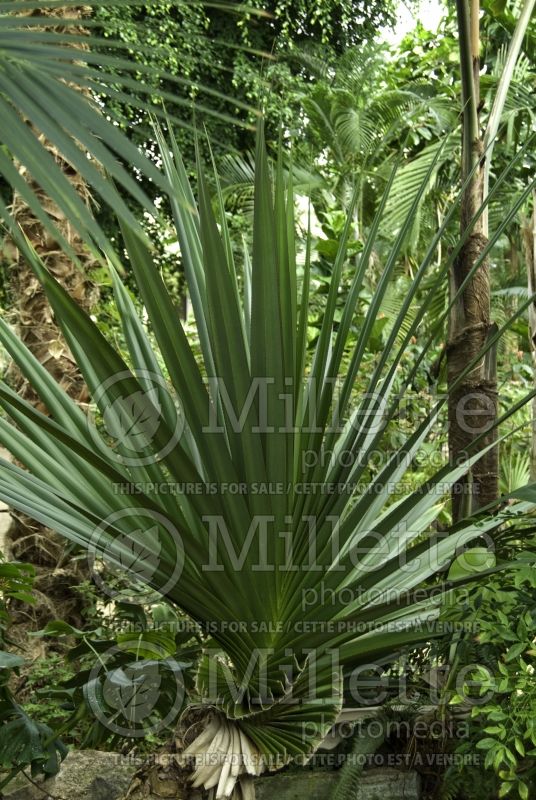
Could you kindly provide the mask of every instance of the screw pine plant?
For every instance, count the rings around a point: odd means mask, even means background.
[[[51,275],[13,225],[10,231],[41,282],[94,400],[95,416],[87,417],[1,321],[0,340],[34,388],[49,414],[41,413],[0,384],[0,403],[11,420],[0,418],[0,440],[27,469],[1,461],[0,498],[98,555],[166,597],[194,619],[207,636],[196,679],[196,693],[205,712],[196,716],[197,736],[184,751],[184,760],[194,759],[192,781],[218,798],[252,796],[252,776],[310,755],[334,723],[342,707],[344,686],[355,668],[430,638],[441,603],[443,584],[433,580],[465,546],[533,509],[532,494],[496,514],[461,521],[454,529],[432,537],[430,531],[445,495],[481,454],[474,450],[459,464],[448,464],[416,491],[392,503],[391,496],[444,406],[441,398],[399,450],[390,454],[365,491],[360,488],[367,466],[414,375],[408,373],[393,393],[399,364],[449,266],[449,260],[426,291],[420,286],[456,205],[432,241],[357,402],[353,394],[375,320],[416,209],[431,175],[427,173],[396,238],[358,335],[351,337],[355,309],[388,197],[388,187],[363,250],[341,318],[335,323],[337,292],[352,222],[352,208],[340,242],[319,336],[311,358],[306,342],[312,237],[307,234],[303,281],[298,279],[292,179],[280,153],[271,178],[261,130],[257,145],[252,253],[238,270],[216,176],[216,214],[199,160],[197,205],[176,145],[157,131],[165,175],[174,191],[171,201],[203,358],[197,361],[145,239],[123,219],[122,229],[129,262],[157,346],[155,350],[116,267],[117,256],[107,254],[129,355],[126,361]],[[488,245],[492,246],[525,196],[508,213]],[[399,329],[409,308],[416,308],[402,338]]]

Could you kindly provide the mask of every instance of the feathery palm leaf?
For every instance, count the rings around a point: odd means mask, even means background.
[[[428,145],[412,160],[401,167],[397,172],[389,198],[382,226],[385,232],[398,230],[406,218],[408,211],[421,188],[424,175],[430,174],[429,182],[425,192],[420,196],[424,201],[433,185],[438,171],[445,162],[452,158],[452,154],[458,146],[458,137],[454,134],[450,134],[445,141]],[[430,173],[430,166],[434,162],[434,170]],[[438,161],[437,156],[441,150],[441,161]]]

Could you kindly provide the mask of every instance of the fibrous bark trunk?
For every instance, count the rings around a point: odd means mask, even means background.
[[[490,319],[490,284],[488,259],[484,258],[451,310],[447,351],[449,395],[449,449],[451,458],[456,461],[468,453],[474,440],[481,435],[477,448],[482,449],[496,440],[496,431],[493,427],[497,416],[497,385],[494,349],[477,360],[473,368],[460,380],[459,379],[469,363],[481,353],[489,337],[496,330]],[[456,521],[465,513],[492,503],[498,496],[498,450],[493,446],[473,467],[470,475],[460,480],[453,490],[453,517]],[[483,234],[481,225],[476,224],[453,265],[450,290],[453,297],[472,270],[487,244],[487,237]],[[481,203],[481,175],[478,175],[463,201],[461,228],[463,234]]]

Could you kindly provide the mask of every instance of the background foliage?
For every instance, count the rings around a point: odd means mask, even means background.
[[[245,264],[242,240],[251,245],[255,109],[264,107],[270,155],[275,156],[278,142],[293,146],[292,161],[284,155],[284,172],[292,175],[295,189],[298,243],[312,230],[310,308],[305,335],[309,356],[318,343],[341,238],[346,236],[347,253],[335,302],[334,325],[340,325],[358,262],[396,160],[401,162],[363,282],[342,363],[345,369],[374,300],[374,289],[417,189],[443,145],[414,214],[374,320],[353,392],[362,393],[386,346],[425,249],[458,192],[460,155],[458,47],[453,10],[446,6],[437,31],[418,24],[395,46],[385,44],[377,33],[392,20],[397,8],[393,3],[303,2],[252,3],[263,15],[237,13],[200,3],[178,4],[160,1],[136,7],[99,6],[94,14],[96,37],[124,42],[132,76],[140,80],[144,66],[157,64],[169,75],[154,82],[154,111],[166,108],[157,91],[178,92],[173,78],[187,79],[180,92],[184,103],[171,126],[192,176],[195,153],[192,119],[208,130],[222,182],[223,206],[215,202],[215,183],[208,186],[219,224],[229,228],[241,292]],[[138,640],[157,644],[182,665],[190,694],[196,695],[192,676],[198,667],[201,638],[182,634],[175,611],[167,604],[118,606],[110,612],[89,587],[83,597],[82,619],[50,620],[39,638],[53,655],[45,665],[32,664],[32,644],[10,640],[10,615],[31,603],[32,567],[15,562],[0,564],[2,587],[1,629],[0,740],[6,744],[1,768],[8,770],[30,763],[34,771],[54,772],[63,749],[52,729],[76,746],[123,747],[95,718],[84,693],[95,651],[118,648],[111,670],[122,678],[150,667],[148,654],[125,645],[122,624],[135,618],[141,629]],[[528,529],[503,541],[496,556],[523,561],[518,571],[502,572],[462,597],[453,593],[443,612],[447,622],[471,621],[475,628],[454,643],[448,635],[429,651],[410,652],[398,663],[385,665],[386,680],[410,663],[414,684],[421,689],[428,670],[451,664],[451,675],[476,662],[466,693],[492,698],[473,709],[467,738],[445,746],[459,753],[481,753],[483,766],[446,769],[442,797],[531,797],[535,789],[536,738],[534,685],[536,598],[533,532]],[[447,282],[433,297],[430,318],[404,351],[394,389],[413,371],[412,395],[380,442],[385,453],[394,453],[422,420],[422,413],[445,388],[445,325],[433,325],[447,307]],[[527,299],[525,235],[533,208],[529,199],[492,249],[493,317],[501,326]],[[533,24],[525,40],[495,149],[493,178],[499,176],[534,130],[535,33]],[[154,262],[186,317],[184,265],[163,187],[140,173],[139,184],[155,208],[140,219],[155,244]],[[531,332],[524,312],[502,339],[499,348],[500,406],[505,414],[534,386]],[[519,2],[483,2],[482,115],[488,114],[520,6]],[[522,426],[501,447],[501,487],[506,494],[526,485],[530,472],[530,407],[524,406],[503,428]],[[134,146],[159,166],[158,148],[147,110],[102,92],[98,101]],[[431,477],[446,454],[446,422],[441,418],[431,437],[412,461],[403,487],[389,499],[393,503]],[[128,361],[128,346],[114,302],[112,281],[107,270],[98,267],[91,276],[101,289],[101,301],[92,313],[100,329]],[[529,146],[493,198],[490,209],[491,230],[534,175],[535,158]],[[422,301],[456,242],[457,220],[447,226],[435,261],[415,298]],[[124,241],[116,219],[103,204],[96,217],[121,252]],[[444,714],[454,714],[464,700],[447,682],[440,701]],[[143,314],[143,302],[129,269],[123,278],[133,306]],[[199,335],[191,315],[184,326],[195,355],[200,355]],[[442,531],[451,523],[448,503],[443,502],[433,524]],[[298,247],[298,289],[305,281],[305,248]],[[355,193],[357,201],[351,225],[345,232],[345,214]],[[117,187],[126,208],[137,209],[132,193]],[[2,293],[7,308],[15,301],[6,279]],[[398,343],[413,321],[411,310],[400,326]],[[164,741],[166,732],[143,742],[147,750]],[[33,736],[42,749],[31,754],[26,743]],[[364,476],[374,481],[379,468],[371,463]],[[144,318],[146,336],[154,344],[154,331]],[[221,91],[244,104],[231,107]],[[104,707],[114,695],[101,695]]]

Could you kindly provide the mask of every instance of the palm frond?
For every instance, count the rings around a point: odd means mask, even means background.
[[[338,293],[345,269],[354,195],[338,245],[317,339],[310,359],[306,349],[311,237],[307,236],[304,279],[298,283],[292,170],[284,170],[282,153],[270,171],[261,129],[255,156],[253,242],[247,275],[240,276],[223,210],[223,196],[217,174],[215,202],[209,194],[199,158],[197,193],[190,188],[176,143],[157,132],[166,177],[173,189],[173,211],[199,334],[202,359],[196,359],[148,244],[124,217],[121,221],[129,263],[159,349],[155,354],[116,271],[113,280],[131,366],[59,285],[13,224],[10,231],[42,286],[93,397],[95,418],[88,420],[5,325],[0,326],[1,341],[35,389],[49,415],[39,412],[0,383],[0,405],[17,427],[4,419],[0,425],[0,440],[29,471],[3,461],[0,470],[0,498],[79,544],[130,570],[129,547],[141,534],[149,552],[160,554],[142,579],[190,615],[205,634],[206,652],[197,674],[197,691],[207,707],[205,727],[184,754],[199,756],[193,780],[223,799],[254,774],[311,753],[332,726],[342,706],[343,683],[360,663],[393,656],[401,648],[431,638],[445,586],[437,581],[463,546],[534,510],[533,486],[526,497],[494,514],[466,520],[435,538],[432,527],[453,485],[482,454],[478,436],[464,463],[446,464],[416,489],[392,500],[400,482],[445,407],[442,397],[363,489],[360,482],[413,377],[407,374],[394,387],[408,343],[420,328],[457,248],[437,269],[434,252],[459,204],[463,188],[434,236],[395,310],[384,348],[372,365],[364,360],[379,311],[387,303],[405,240],[442,154],[437,150],[422,172],[379,277],[366,314],[355,333],[356,308],[396,177],[392,174],[351,279],[346,306],[339,315]],[[224,764],[210,765],[208,754],[225,752]],[[134,485],[140,490],[133,496],[116,488]],[[356,397],[354,387],[359,377],[365,390]],[[486,350],[469,362],[461,380]],[[154,490],[172,484],[174,493]],[[171,382],[163,382],[162,362]],[[319,585],[330,602],[319,599]]]
[[[128,42],[91,35],[97,21],[87,16],[87,12],[106,4],[101,0],[89,0],[80,14],[80,5],[66,2],[62,4],[23,0],[0,4],[0,110],[3,119],[2,142],[6,149],[0,161],[0,174],[24,196],[25,201],[39,208],[35,187],[39,186],[66,216],[77,218],[87,242],[100,248],[109,247],[87,209],[66,177],[59,158],[71,166],[96,194],[131,226],[141,231],[124,198],[125,194],[156,216],[158,212],[130,170],[136,170],[164,193],[171,191],[167,179],[149,158],[136,147],[107,114],[103,115],[96,97],[127,98],[130,105],[144,113],[163,117],[162,100],[168,105],[166,115],[177,125],[187,125],[193,109],[190,93],[194,83],[156,68],[138,63],[128,57]],[[197,104],[200,112],[215,115],[231,124],[241,124],[233,109],[248,107],[216,90],[205,88],[205,95],[215,96],[229,106],[229,112],[213,110],[200,99]],[[45,214],[42,221],[53,235],[58,235],[53,219]],[[135,4],[135,0],[112,0],[113,5]],[[59,156],[55,159],[45,147],[44,138]],[[168,93],[160,88],[162,81],[176,88]],[[237,13],[236,6],[220,4],[231,13]],[[12,159],[18,163],[18,176],[14,174]],[[113,178],[120,191],[105,176]]]
[[[424,176],[429,174],[429,181],[425,192],[420,195],[423,201],[432,187],[437,173],[443,163],[449,160],[458,144],[456,135],[451,134],[442,142],[429,145],[424,148],[417,157],[400,168],[395,178],[388,202],[385,216],[382,222],[384,232],[398,230],[402,221],[406,218],[409,209],[420,190]],[[441,148],[442,154],[441,163],[437,163],[437,154]],[[430,175],[430,165],[436,162],[433,172]]]
[[[500,479],[500,488],[502,493],[509,494],[524,487],[530,481],[530,456],[526,453],[512,453],[508,459],[503,462],[502,473]]]

